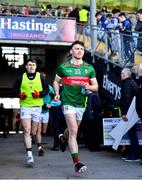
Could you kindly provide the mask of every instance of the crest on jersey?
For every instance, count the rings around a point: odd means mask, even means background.
[[[88,72],[88,70],[86,68],[85,71],[86,75]]]

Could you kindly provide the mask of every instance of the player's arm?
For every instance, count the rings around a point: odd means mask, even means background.
[[[90,82],[85,84],[84,86],[87,91],[87,89],[93,92],[97,92],[98,90],[98,83],[96,77],[96,73],[93,67],[91,66],[90,65],[91,70],[90,77]]]
[[[96,78],[94,78],[90,80],[89,90],[94,91],[92,92],[97,92],[98,90],[98,83]]]
[[[98,90],[98,83],[96,78],[94,78],[90,80],[90,83],[84,83],[83,85],[87,91],[88,90],[89,90],[93,92],[97,92]]]
[[[60,85],[62,78],[60,78],[56,73],[56,75],[55,79],[53,83],[53,87],[55,91],[55,95],[54,100],[58,101],[60,98],[59,89],[60,91]]]

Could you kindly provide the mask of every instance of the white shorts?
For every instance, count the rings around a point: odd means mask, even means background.
[[[48,123],[49,119],[49,112],[45,113],[41,113],[40,118],[41,122],[44,123]]]
[[[63,114],[66,115],[71,113],[76,114],[76,120],[81,121],[84,113],[85,108],[81,108],[73,107],[69,105],[63,105]]]
[[[31,118],[32,120],[36,122],[40,122],[40,116],[42,108],[43,107],[29,107],[21,106],[20,109],[20,118],[23,119],[27,119]]]

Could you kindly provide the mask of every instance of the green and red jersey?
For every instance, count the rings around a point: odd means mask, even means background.
[[[61,95],[61,100],[63,105],[70,105],[74,107],[84,107],[85,105],[85,103],[86,95],[81,93],[83,83],[89,83],[90,81],[90,79],[96,78],[96,73],[93,67],[89,64],[85,62],[79,66],[76,66],[71,63],[71,61],[67,61],[69,62],[60,65],[57,70],[57,76],[62,79],[63,85],[63,89]]]

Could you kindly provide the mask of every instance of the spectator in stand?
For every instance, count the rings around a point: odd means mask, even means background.
[[[83,25],[87,25],[88,21],[89,12],[87,7],[85,6],[83,6],[83,8],[79,10],[79,22]]]
[[[110,23],[111,25],[112,14],[110,13],[106,15],[106,19],[104,23],[104,29],[106,34],[107,32],[107,40],[108,50],[108,54],[110,50],[110,53],[112,48],[111,47],[111,32],[109,28]],[[106,41],[105,40],[105,42],[106,42]]]
[[[52,9],[52,5],[51,4],[50,5],[48,1],[46,4],[46,9]]]
[[[48,1],[46,4],[46,16],[52,16],[53,15],[52,12],[52,8],[51,3],[50,5]]]
[[[112,17],[111,21],[112,25],[112,29],[119,29],[118,26],[119,21],[118,16],[120,13],[120,9],[115,8],[113,9],[112,10]]]
[[[66,8],[65,11],[65,15],[63,16],[68,17],[69,15],[73,10],[74,9],[70,6]]]
[[[107,7],[108,6],[103,6],[101,11],[103,15],[105,15],[106,16],[108,12]]]
[[[80,40],[82,34],[84,33],[85,35],[85,28],[87,27],[89,14],[88,8],[85,6],[83,6],[83,8],[79,10],[79,22],[77,26],[77,31],[78,35],[77,39]]]
[[[95,16],[97,20],[97,26],[98,26],[102,28],[106,27],[105,26],[106,16],[104,16],[100,11],[96,13]]]
[[[8,6],[4,8],[2,12],[3,14],[7,15],[11,15],[11,11],[9,6]]]
[[[16,14],[14,15],[20,14],[20,13],[17,7],[15,6],[11,6],[10,10],[11,12],[11,14]]]
[[[69,17],[71,17],[76,18],[76,22],[79,23],[79,10],[81,10],[77,7],[71,11],[68,16]]]
[[[138,37],[137,46],[137,50],[141,52],[142,52],[142,9],[140,9],[136,12],[137,16],[137,22],[135,28],[135,32],[136,30],[139,34]]]
[[[131,70],[128,68],[123,68],[121,72],[121,83],[122,81],[121,90],[121,110],[122,118],[124,121],[128,121],[127,117],[126,115],[131,103],[134,96],[136,96],[136,95],[138,91],[138,86],[136,82],[132,79],[131,74]],[[128,150],[127,154],[124,156],[122,156],[122,159],[129,162],[134,161],[138,161],[140,160],[139,147],[138,139],[136,131],[137,129],[137,124],[134,124],[134,125],[127,133],[130,140],[130,144],[131,144],[129,149]]]
[[[54,16],[56,16],[61,17],[62,15],[62,8],[63,7],[59,6],[55,9]]]
[[[97,20],[97,27],[98,25],[97,34],[97,39],[101,41],[105,40],[104,39],[105,32],[104,31],[105,26],[106,16],[102,15],[102,14],[100,11],[96,13],[95,16]]]
[[[30,15],[39,15],[39,11],[38,8],[31,8],[29,14]]]
[[[44,11],[46,11],[46,7],[48,2],[42,2],[41,7],[40,5],[41,9],[42,13]]]
[[[24,6],[23,9],[22,14],[26,16],[28,16],[30,13],[31,8],[28,6]]]
[[[122,61],[123,65],[126,61],[126,64],[128,61],[130,66],[131,64],[131,67],[134,63],[134,51],[132,49],[132,44],[133,40],[132,35],[132,25],[131,21],[127,18],[126,19],[126,14],[122,12],[122,14],[121,12],[118,16],[119,20],[119,25],[120,31],[119,29],[121,40],[124,43],[121,43],[122,47],[123,54],[122,59],[123,59]]]
[[[111,54],[112,58],[114,56],[118,56],[118,51],[120,54],[121,47],[120,49],[121,45],[120,47],[120,42],[119,27],[119,21],[118,16],[120,12],[120,10],[115,8],[113,9],[112,10],[112,17],[110,21],[109,26],[107,26],[107,27],[111,33]]]
[[[104,28],[105,30],[109,30],[109,23],[111,23],[112,15],[111,13],[110,13],[106,15],[106,19],[104,23]]]

